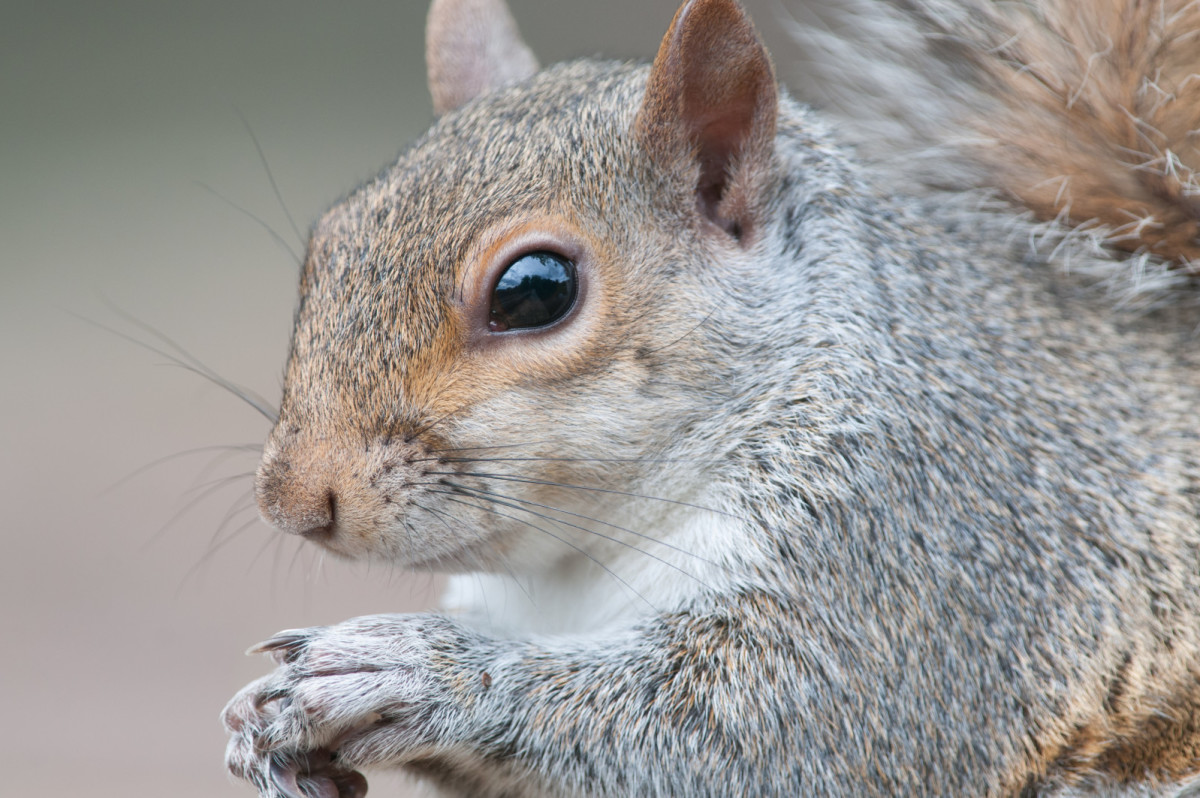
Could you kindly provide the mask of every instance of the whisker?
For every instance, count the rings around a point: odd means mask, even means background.
[[[508,475],[473,472],[467,472],[467,475],[484,479],[491,479],[528,484],[541,485],[630,497],[689,507],[733,518],[741,518],[737,515],[725,511],[684,501],[665,498],[606,488],[579,485]],[[443,472],[429,471],[428,474],[442,476],[464,476],[457,472]]]
[[[234,110],[240,118],[256,149],[271,187],[280,206],[299,242],[303,246],[305,242],[305,237],[300,231],[282,196],[267,159],[258,139],[244,114],[235,105]]]
[[[289,576],[295,572],[296,564],[305,548],[303,544],[305,542],[302,538],[300,541],[301,545],[298,545],[288,566],[288,574]]]
[[[669,348],[677,344],[689,336],[709,321],[718,308],[715,305],[711,311],[695,325],[677,338],[662,346],[650,350],[645,354],[653,354]]]
[[[407,434],[405,438],[410,441],[415,439],[427,432],[436,426],[451,418],[462,409],[462,406],[448,412],[442,416]]]
[[[597,458],[575,457],[512,457],[450,458],[416,458],[412,462],[424,462],[433,461],[461,463],[488,462],[571,462],[594,463],[629,463],[633,464],[650,463],[685,463],[710,465],[725,462],[720,460],[703,461],[692,458]]]
[[[233,455],[232,452],[225,456],[218,456],[203,466],[197,473],[194,479],[194,482],[202,479],[206,477],[216,469],[218,463],[223,462]],[[248,484],[253,485],[257,470],[257,458],[256,456],[255,470],[243,471],[231,476],[230,479],[244,479]],[[256,451],[261,455],[261,447],[258,447]]]
[[[414,502],[413,505],[433,515],[437,516],[452,534],[459,534],[448,524],[452,521],[461,530],[470,526],[461,519],[443,511]],[[478,555],[472,554],[473,562],[468,563],[461,559],[459,554],[454,555],[455,562],[463,566],[468,566],[465,570],[483,570],[485,564]],[[410,533],[413,534],[413,527],[407,520],[405,524]]]
[[[238,515],[252,509],[256,509],[257,502],[253,491],[251,491],[240,501],[235,500],[229,509],[219,523],[218,530]]]
[[[570,527],[618,544],[651,558],[692,579],[705,587],[710,587],[703,580],[679,566],[661,557],[620,539],[585,527],[555,518],[546,514],[525,508],[515,503],[494,499],[489,499],[461,486],[454,485],[461,493],[472,498],[480,498],[551,522],[561,526]],[[439,490],[430,492],[445,493]]]
[[[210,544],[209,548],[196,563],[191,566],[181,579],[180,591],[189,580],[195,576],[203,566],[210,562],[215,555],[223,548],[236,539],[239,535],[258,521],[257,517],[240,526],[214,546]]]
[[[271,581],[274,588],[277,590],[281,582],[280,569],[280,565],[282,560],[285,555],[285,548],[290,538],[295,544],[296,548],[293,556],[293,560],[300,550],[305,545],[306,541],[300,538],[289,535],[284,535],[276,549],[276,554],[272,564]]]
[[[202,502],[234,482],[244,479],[244,474],[237,477],[217,480],[215,484],[211,483],[202,491],[189,500],[166,521],[150,538],[147,542],[147,546],[159,541],[166,532],[185,515]],[[194,487],[191,491],[197,490]]]
[[[452,502],[476,508],[500,517],[509,519],[524,524],[544,533],[582,554],[606,572],[657,613],[661,611],[658,608],[624,579],[594,556],[567,540],[549,531],[530,522],[501,512],[492,508],[479,505],[448,496],[446,500]]]
[[[241,501],[235,500],[224,517],[211,534],[209,542],[209,548],[224,546],[225,540],[234,538],[251,523],[247,521],[243,526],[224,537],[225,531],[236,516],[244,512],[253,506],[252,494],[248,505],[244,497]]]
[[[442,449],[429,449],[430,452],[480,451],[489,450],[519,448],[529,446],[541,445],[550,442],[546,441],[535,441],[512,444],[481,446],[471,447],[450,447]]]
[[[519,503],[593,522],[627,533],[693,558],[712,566],[725,568],[726,566],[698,555],[683,548],[659,539],[653,536],[600,519],[528,500],[471,487],[457,485],[453,483],[444,483],[453,487],[463,487],[477,494],[489,497],[493,497]]]
[[[324,567],[327,551],[323,548],[318,548],[310,564],[308,577],[306,581],[308,585],[316,584],[323,576]],[[307,600],[312,597],[306,597]]]
[[[515,584],[520,591],[532,605],[537,606],[537,603],[529,590],[520,580],[512,568],[509,558],[505,556],[501,556],[499,560],[513,584]]]
[[[456,536],[460,533],[450,526],[446,519],[442,517],[444,514],[432,508],[427,507],[416,502],[412,502],[412,505],[436,517],[445,527],[452,536]],[[406,521],[406,527],[411,531],[411,527]]]
[[[512,570],[510,564],[505,557],[501,556],[496,559],[505,569],[512,580],[531,603],[534,603],[532,595],[528,591],[520,582],[516,575]],[[432,514],[444,516],[453,521],[461,527],[468,527],[468,524],[461,519],[455,517],[445,512],[413,502],[413,505]],[[411,524],[406,520],[404,525],[410,534],[414,534]],[[442,483],[427,483],[436,485]]]
[[[248,404],[273,424],[277,421],[278,413],[266,400],[254,392],[221,376],[166,335],[111,303],[103,299],[108,308],[129,323],[158,340],[177,354],[134,337],[97,321],[76,315],[78,319],[145,349],[166,358],[176,366],[199,376],[225,390]]]
[[[268,527],[270,534],[256,552],[254,556],[249,562],[247,568],[247,574],[251,572],[255,564],[272,544],[278,543],[285,534],[280,530]]]
[[[476,583],[478,587],[478,594],[483,604],[485,617],[487,618],[488,624],[494,626],[494,623],[490,608],[490,604],[487,597],[487,592],[483,585],[481,573],[474,573]]]
[[[275,242],[281,246],[291,259],[298,263],[302,262],[301,255],[293,249],[291,245],[269,224],[263,219],[248,209],[235,202],[204,182],[196,180],[194,183],[214,196],[236,211],[244,215],[262,227],[272,238]]]
[[[236,482],[243,482],[254,476],[254,472],[243,472],[214,479],[202,483],[195,484],[185,490],[185,495],[201,490],[207,490],[212,491]]]
[[[152,469],[177,459],[206,452],[219,451],[207,468],[238,453],[251,451],[260,452],[262,446],[255,444],[246,444],[242,445],[213,445],[193,448],[158,458],[144,465],[139,467],[102,490],[101,495],[107,494]]]

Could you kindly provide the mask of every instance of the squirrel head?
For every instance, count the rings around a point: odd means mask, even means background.
[[[774,173],[777,89],[770,61],[745,13],[733,0],[691,0],[678,11],[651,68],[581,60],[540,71],[501,0],[435,0],[429,19],[427,57],[437,122],[398,162],[329,211],[315,227],[307,250],[279,420],[268,441],[256,483],[260,511],[273,526],[316,540],[336,553],[448,568],[489,568],[538,536],[535,519],[522,515],[536,505],[578,509],[599,497],[565,485],[607,486],[610,506],[645,473],[663,470],[645,462],[666,450],[687,451],[679,442],[711,413],[711,372],[692,332],[712,309],[697,286],[715,283],[714,265],[748,255],[759,235]]]

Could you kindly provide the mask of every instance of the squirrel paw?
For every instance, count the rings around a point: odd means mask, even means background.
[[[445,729],[452,728],[454,711],[448,692],[433,672],[431,653],[452,624],[435,616],[382,615],[357,618],[335,626],[284,631],[250,649],[250,653],[269,653],[280,666],[275,672],[244,687],[226,707],[222,719],[230,738],[225,762],[232,773],[255,784],[264,798],[359,798],[366,793],[366,781],[354,768],[383,762],[398,763],[410,757],[434,753],[446,741]]]

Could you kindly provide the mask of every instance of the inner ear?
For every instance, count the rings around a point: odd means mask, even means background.
[[[728,197],[730,182],[736,179],[737,166],[734,159],[742,152],[745,141],[745,134],[749,127],[747,117],[737,117],[737,109],[729,108],[725,114],[700,127],[696,132],[696,155],[699,166],[699,175],[696,190],[698,207],[705,216],[735,238],[741,238],[743,225],[749,220],[739,218],[745,209],[729,207],[722,209],[722,202]]]
[[[777,91],[772,64],[747,15],[734,0],[689,0],[678,12],[661,45],[650,74],[645,95],[635,123],[635,135],[654,160],[669,170],[684,162],[699,173],[694,187],[697,209],[704,218],[734,238],[740,238],[758,222],[762,191],[772,163],[777,111]]]
[[[504,0],[433,0],[427,21],[426,54],[429,86],[436,114],[440,116],[461,106],[478,96],[532,76],[539,68],[536,58],[523,41]]]

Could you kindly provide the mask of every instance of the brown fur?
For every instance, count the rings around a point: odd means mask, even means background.
[[[880,168],[917,186],[955,192],[973,188],[998,191],[1042,220],[1049,243],[1059,243],[1065,234],[1084,245],[1065,253],[1075,267],[1107,278],[1129,275],[1130,299],[1182,283],[1177,274],[1196,274],[1200,266],[1200,150],[1200,4],[1184,0],[841,0],[836,3],[789,3],[797,19],[790,31],[803,51],[804,75],[793,83],[799,95],[844,117],[845,129]],[[1092,244],[1100,244],[1110,252],[1108,261]],[[1163,265],[1177,272],[1161,274]]]
[[[1111,783],[1129,786],[1140,785],[1158,788],[1184,781],[1200,773],[1200,692],[1195,673],[1189,673],[1171,690],[1149,687],[1156,675],[1140,674],[1127,679],[1124,674],[1114,677],[1111,694],[1105,700],[1106,712],[1093,721],[1076,727],[1067,734],[1045,735],[1039,741],[1039,754],[1031,767],[1017,778],[1029,779],[1029,773],[1037,773],[1062,785],[1080,785],[1099,775]]]
[[[1200,4],[1192,0],[1051,0],[1032,7],[1022,4],[990,6],[993,48],[979,62],[995,86],[1002,109],[968,120],[991,140],[979,153],[992,166],[998,184],[1044,219],[1066,219],[1071,225],[1100,224],[1108,228],[1108,242],[1127,251],[1147,250],[1191,270],[1200,270],[1200,183],[1195,175],[1200,163]]]

